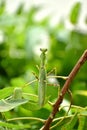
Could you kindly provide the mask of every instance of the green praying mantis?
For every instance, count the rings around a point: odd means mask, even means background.
[[[48,76],[47,75],[45,66],[46,56],[47,49],[40,49],[41,53],[40,58],[41,58],[41,62],[39,72],[39,76],[38,81],[39,79],[38,84],[38,102],[41,107],[44,105],[45,101],[45,96],[47,84],[47,78],[50,78],[51,76]],[[66,79],[69,77],[61,76],[52,76],[53,77],[58,78]],[[59,86],[57,83],[56,86]],[[50,72],[52,72],[51,70]],[[54,84],[53,83],[53,85],[54,85]]]

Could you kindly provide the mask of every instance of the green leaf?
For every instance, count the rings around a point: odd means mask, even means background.
[[[12,99],[8,100],[10,99],[4,99],[6,100],[3,99],[1,100],[0,101],[0,112],[5,112],[10,110],[20,105],[27,103],[29,101],[26,99]]]
[[[61,130],[73,130],[78,118],[77,115],[77,113],[74,114],[74,115],[68,123],[65,123],[67,124],[63,126]]]
[[[29,124],[25,124],[21,125],[22,124],[16,124],[8,123],[0,121],[0,126],[2,126],[10,128],[14,128],[20,130],[18,129],[30,128],[30,125]]]
[[[35,111],[41,108],[40,107],[38,104],[38,103],[31,101],[27,102],[24,106],[23,104],[23,108],[27,109],[31,111]]]
[[[5,9],[5,0],[1,0],[0,3],[0,15],[3,14],[3,13]]]
[[[79,2],[77,2],[72,9],[70,15],[70,20],[72,24],[77,24],[79,16],[79,15],[81,8],[81,3]]]
[[[87,91],[85,90],[79,90],[75,92],[76,94],[84,96],[87,96]]]
[[[7,97],[12,94],[12,92],[14,88],[12,87],[7,87],[0,90],[0,99],[3,99]]]
[[[79,123],[78,130],[86,130],[85,126],[86,120],[87,117],[83,116],[79,116]]]
[[[37,12],[39,9],[39,7],[32,7],[29,11],[27,15],[26,27],[30,25],[30,26],[34,24],[34,17]]]
[[[9,27],[22,23],[20,22],[24,22],[24,18],[20,16],[20,17],[12,15],[5,14],[5,15],[0,16],[0,26],[3,27]],[[8,32],[9,32],[9,31],[8,30]]]
[[[80,113],[81,115],[86,116],[87,116],[87,110],[85,109],[86,110],[82,110]]]
[[[28,102],[28,99],[23,99],[22,96],[22,88],[16,87],[14,90],[13,95],[10,97],[6,99],[1,99],[0,102],[0,112],[5,112],[10,110],[20,105],[24,104]]]
[[[5,130],[5,128],[1,126],[0,125],[0,130]]]
[[[19,15],[24,12],[23,11],[24,4],[22,3],[21,2],[16,12],[17,15]]]

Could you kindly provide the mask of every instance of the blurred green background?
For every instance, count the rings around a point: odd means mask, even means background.
[[[34,66],[40,64],[40,48],[44,48],[42,47],[48,48],[46,68],[48,72],[55,67],[56,67],[56,74],[59,75],[67,76],[70,72],[84,51],[87,47],[87,32],[82,31],[78,27],[78,23],[80,15],[81,9],[81,3],[77,2],[72,8],[70,12],[68,12],[68,16],[69,24],[70,24],[72,28],[67,28],[64,19],[60,19],[60,22],[54,26],[50,26],[49,24],[51,17],[47,16],[43,20],[37,21],[36,22],[34,18],[37,12],[41,10],[44,7],[32,7],[28,10],[26,11],[24,10],[24,6],[25,5],[21,4],[19,6],[13,14],[10,14],[5,11],[5,3],[6,2],[2,1],[0,7],[0,89],[2,89],[10,86],[11,87],[23,86],[26,83],[33,80],[34,78],[32,71],[38,74],[38,69]],[[87,63],[85,63],[80,70],[70,87],[71,90],[73,95],[73,104],[85,107],[87,104]],[[16,110],[16,115],[22,116],[24,113],[24,116],[33,116],[33,115],[37,117],[40,116],[45,119],[49,114],[50,113],[49,109],[45,108],[42,110],[31,112],[30,112],[19,106],[19,110]],[[24,91],[37,94],[37,84],[34,84],[34,85],[33,89],[28,86],[28,88]],[[56,93],[56,89],[49,88],[49,94],[50,92],[53,96],[53,101],[56,97],[55,98]],[[64,81],[62,80],[58,80],[60,84],[61,88],[63,87]],[[45,112],[45,117],[44,116],[41,112]],[[69,96],[65,96],[67,97],[65,98],[69,100]],[[87,22],[85,19],[84,23],[87,24]],[[28,111],[28,115],[25,113]]]

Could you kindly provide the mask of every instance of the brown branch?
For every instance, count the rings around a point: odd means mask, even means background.
[[[68,78],[65,83],[60,93],[59,97],[55,103],[51,114],[49,116],[44,125],[40,130],[49,130],[50,128],[50,124],[51,126],[52,121],[54,118],[56,114],[59,110],[60,105],[62,102],[65,95],[69,88],[69,86],[77,73],[81,67],[85,62],[87,59],[87,51],[86,49],[80,58],[77,63],[72,70],[68,77]]]

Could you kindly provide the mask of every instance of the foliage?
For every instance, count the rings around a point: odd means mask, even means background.
[[[40,12],[40,8],[33,7],[26,12],[24,8],[22,3],[13,15],[5,12],[5,4],[4,0],[2,0],[0,10],[0,35],[1,39],[0,40],[0,113],[1,111],[0,120],[0,130],[18,130],[16,129],[24,130],[30,130],[28,129],[36,130],[40,129],[43,124],[44,120],[48,117],[52,109],[52,107],[47,103],[48,99],[52,102],[55,102],[58,93],[56,87],[48,86],[46,92],[47,96],[46,99],[46,103],[41,109],[37,103],[38,99],[37,93],[38,89],[37,82],[33,82],[32,84],[26,85],[26,83],[31,81],[35,79],[35,77],[32,73],[33,70],[38,75],[38,71],[34,65],[39,65],[40,61],[39,55],[36,53],[38,45],[42,49],[42,43],[45,42],[41,37],[45,38],[49,38],[47,45],[48,49],[46,69],[48,73],[52,68],[56,67],[56,75],[63,75],[67,76],[68,75],[78,59],[87,47],[87,34],[77,28],[79,17],[80,17],[81,3],[76,3],[69,14],[69,21],[75,28],[71,30],[66,28],[64,21],[60,21],[55,27],[50,27],[49,24],[50,18],[48,17],[39,22],[35,21],[34,17],[39,10]],[[51,128],[57,130],[57,129],[64,130],[76,129],[81,130],[86,130],[87,126],[87,110],[86,106],[87,98],[87,88],[86,90],[87,84],[87,65],[85,64],[81,69],[71,86],[71,90],[73,95],[73,104],[74,104],[71,108],[70,113],[64,117],[66,110],[64,106],[56,116],[54,120]],[[19,95],[17,101],[13,99],[14,91],[16,87],[21,88],[22,92],[18,91]],[[61,79],[57,80],[62,88],[63,83],[65,82]],[[66,95],[64,100],[68,102],[70,96]],[[23,94],[19,100],[21,92]],[[66,126],[64,125],[66,122]]]

